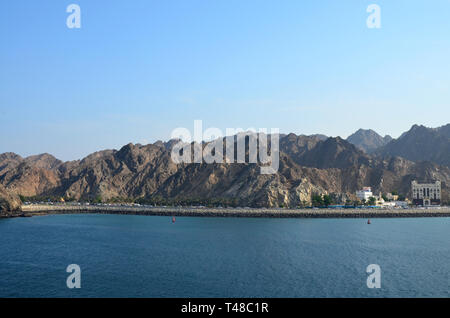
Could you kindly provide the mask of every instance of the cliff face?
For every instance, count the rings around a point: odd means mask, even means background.
[[[444,200],[448,200],[450,180],[450,168],[429,162],[414,162],[398,157],[377,157],[366,154],[352,144],[338,137],[325,139],[317,136],[299,136],[290,134],[280,136],[280,164],[278,173],[270,175],[261,175],[258,164],[175,164],[171,159],[171,152],[174,142],[163,143],[159,141],[145,146],[129,144],[118,150],[105,150],[94,153],[80,161],[62,162],[49,155],[43,155],[24,158],[10,153],[0,155],[0,183],[13,193],[28,196],[47,195],[78,199],[93,199],[100,196],[104,200],[115,198],[141,198],[158,197],[174,199],[232,199],[242,206],[272,207],[277,206],[296,206],[310,202],[312,193],[330,194],[340,200],[355,199],[354,192],[364,186],[371,186],[374,192],[389,192],[395,190],[407,195],[412,180],[427,181],[437,179],[443,182],[443,191]]]
[[[9,192],[1,185],[0,186],[0,213],[5,212],[15,212],[20,210],[21,206],[21,202],[18,196]]]

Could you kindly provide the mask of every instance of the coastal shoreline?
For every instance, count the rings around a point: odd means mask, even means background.
[[[5,216],[8,217],[27,217],[44,215],[65,214],[111,214],[136,215],[207,217],[250,217],[254,218],[258,217],[269,218],[389,218],[412,217],[450,217],[450,207],[445,207],[425,209],[418,208],[402,209],[380,209],[368,208],[346,209],[277,209],[269,208],[265,209],[259,208],[215,208],[193,207],[159,207],[137,206],[119,206],[73,205],[60,205],[40,204],[38,205],[26,205],[22,206],[22,212],[15,214]]]

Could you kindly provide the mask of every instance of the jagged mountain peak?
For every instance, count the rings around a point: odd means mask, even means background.
[[[438,133],[448,138],[450,138],[450,124],[447,124],[438,128],[437,129]]]
[[[0,161],[7,160],[17,160],[19,161],[24,159],[19,155],[15,153],[11,152],[6,152],[1,154],[0,155]]]
[[[353,144],[367,153],[371,153],[377,149],[383,146],[393,139],[387,134],[384,138],[372,129],[358,129],[356,132],[349,136],[346,140]]]

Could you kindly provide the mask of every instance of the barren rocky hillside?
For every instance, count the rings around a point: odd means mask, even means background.
[[[92,200],[98,198],[104,201],[116,198],[140,199],[159,198],[183,200],[202,199],[229,199],[243,206],[257,206],[261,207],[286,206],[291,207],[309,203],[313,193],[330,194],[338,201],[352,200],[356,190],[364,186],[371,186],[374,192],[389,192],[395,190],[405,195],[409,194],[411,180],[428,181],[438,179],[442,181],[444,200],[449,200],[450,168],[427,161],[415,162],[398,157],[388,156],[372,156],[359,149],[349,142],[338,137],[325,139],[320,137],[290,134],[280,136],[280,164],[278,173],[270,175],[260,174],[260,165],[251,163],[175,164],[171,158],[171,148],[175,142],[157,142],[149,145],[129,144],[124,146],[119,150],[107,150],[96,152],[79,161],[62,162],[48,154],[24,158],[11,153],[0,154],[0,183],[11,193],[28,197],[37,196],[52,196],[78,200]]]

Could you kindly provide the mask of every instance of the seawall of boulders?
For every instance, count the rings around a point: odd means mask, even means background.
[[[427,209],[414,208],[408,209],[372,209],[368,208],[364,209],[258,209],[236,208],[208,208],[186,207],[151,207],[125,206],[65,205],[54,205],[40,204],[38,205],[23,205],[22,209],[24,216],[28,216],[44,214],[80,214],[85,213],[108,214],[139,215],[182,216],[229,217],[257,217],[280,218],[372,218],[381,217],[385,218],[392,217],[450,217],[450,208],[446,207]]]

